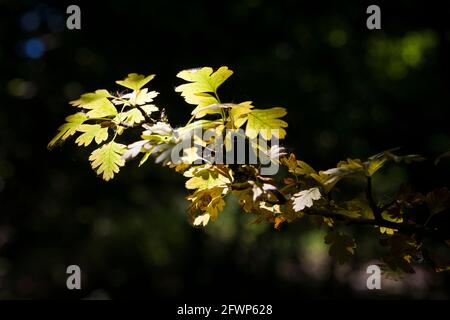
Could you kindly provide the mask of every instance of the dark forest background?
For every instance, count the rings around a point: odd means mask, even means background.
[[[204,229],[191,228],[186,219],[184,177],[150,162],[139,169],[136,163],[128,164],[113,181],[106,183],[94,174],[87,159],[89,151],[79,149],[70,141],[50,152],[45,147],[66,115],[74,110],[67,103],[82,93],[101,88],[116,89],[114,81],[131,72],[157,75],[150,87],[160,92],[155,104],[165,107],[171,123],[184,124],[192,109],[173,90],[181,82],[174,76],[182,69],[204,66],[228,66],[236,72],[221,89],[222,100],[237,102],[251,100],[259,107],[287,107],[288,134],[285,144],[289,151],[318,169],[328,169],[347,157],[362,159],[386,149],[401,146],[404,153],[421,153],[430,161],[406,167],[387,166],[375,182],[375,192],[382,197],[392,193],[405,181],[421,191],[448,185],[450,163],[445,159],[436,167],[433,159],[450,149],[449,114],[450,6],[443,1],[404,1],[376,2],[382,11],[382,30],[371,31],[366,28],[366,2],[264,1],[260,0],[192,1],[54,1],[0,0],[0,298],[114,298],[157,297],[165,299],[196,297],[200,299],[225,297],[240,298],[281,299],[350,297],[365,298],[450,298],[449,275],[435,273],[426,265],[417,264],[417,272],[399,281],[383,279],[383,290],[374,292],[365,289],[365,266],[379,262],[375,259],[381,248],[372,240],[370,227],[353,230],[360,243],[351,265],[339,266],[329,259],[326,246],[323,242],[324,231],[303,222],[283,226],[279,232],[270,226],[251,224],[253,217],[244,215],[232,200],[218,221]],[[66,7],[70,4],[80,4],[82,27],[78,32],[65,29]],[[66,290],[66,266],[78,264],[82,271],[82,291]]]

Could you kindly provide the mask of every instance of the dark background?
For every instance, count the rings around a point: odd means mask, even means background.
[[[418,191],[448,185],[449,161],[433,166],[433,159],[450,149],[448,107],[449,103],[450,7],[443,1],[404,1],[376,2],[382,11],[382,30],[373,31],[366,29],[366,2],[282,1],[243,0],[235,1],[134,1],[82,2],[0,1],[0,298],[133,298],[140,297],[217,299],[230,298],[284,299],[349,297],[366,298],[450,298],[449,276],[435,273],[426,265],[418,265],[416,274],[399,281],[383,280],[383,291],[373,292],[365,289],[365,267],[376,262],[381,249],[373,239],[370,227],[354,231],[360,245],[351,265],[339,266],[330,260],[323,239],[325,229],[316,229],[304,221],[289,225],[277,231],[266,225],[251,224],[253,218],[243,214],[232,199],[218,221],[203,230],[193,228],[186,222],[184,178],[150,162],[140,169],[135,162],[127,165],[113,181],[106,183],[94,175],[87,159],[90,151],[75,147],[72,140],[50,152],[45,147],[65,117],[74,111],[67,103],[82,93],[101,88],[116,90],[114,81],[131,72],[158,75],[149,85],[160,93],[155,104],[165,108],[172,123],[180,125],[188,120],[191,109],[172,89],[181,82],[174,76],[182,69],[204,66],[228,66],[236,72],[221,89],[222,100],[237,102],[252,100],[257,107],[284,106],[288,111],[288,135],[284,145],[301,159],[320,169],[328,169],[346,157],[361,158],[401,145],[403,152],[421,153],[430,161],[409,167],[389,166],[380,173],[374,189],[380,197],[392,194],[402,182],[412,183]],[[83,278],[81,291],[66,290],[66,267],[71,264],[80,265]],[[65,29],[66,8],[69,3],[81,6],[81,31]]]

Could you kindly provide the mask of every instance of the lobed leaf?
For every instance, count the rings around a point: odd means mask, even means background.
[[[113,141],[105,144],[99,148],[93,151],[89,159],[91,161],[91,165],[98,175],[102,175],[102,177],[106,182],[113,178],[115,173],[118,173],[120,169],[125,163],[125,161],[122,157],[126,149],[126,145],[120,144]]]

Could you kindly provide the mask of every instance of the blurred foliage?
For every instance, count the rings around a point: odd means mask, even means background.
[[[285,143],[299,158],[322,167],[331,167],[340,157],[364,158],[381,150],[397,146],[433,159],[450,149],[448,125],[450,31],[448,6],[442,3],[425,5],[420,1],[381,2],[382,31],[368,31],[365,27],[365,5],[350,3],[315,3],[291,0],[268,3],[256,0],[215,3],[204,1],[178,3],[176,9],[169,1],[111,1],[100,4],[81,1],[82,28],[79,32],[64,29],[66,4],[62,1],[1,0],[0,5],[0,71],[2,104],[0,116],[0,298],[52,297],[56,298],[179,297],[193,296],[276,297],[377,297],[446,298],[450,296],[448,275],[431,273],[425,265],[398,282],[383,278],[382,292],[366,291],[366,266],[375,263],[376,245],[362,232],[354,231],[360,242],[353,264],[339,267],[329,260],[322,230],[314,231],[308,223],[293,224],[276,231],[261,225],[252,225],[250,216],[240,215],[237,204],[228,204],[222,218],[210,230],[193,230],[185,221],[183,179],[150,163],[140,169],[126,168],[114,182],[106,184],[89,172],[85,155],[67,147],[48,154],[46,144],[66,111],[68,101],[93,88],[101,87],[132,70],[160,74],[154,81],[161,92],[160,106],[170,106],[169,118],[181,124],[190,112],[181,99],[172,95],[177,71],[194,66],[227,65],[240,72],[222,94],[244,101],[257,96],[256,105],[283,106],[288,110],[290,130]],[[381,198],[405,180],[423,191],[447,185],[449,178],[449,158],[443,158],[437,165],[417,164],[412,171],[390,166],[379,173],[385,184],[374,181],[374,193]],[[76,292],[65,289],[66,267],[71,264],[79,264],[83,273],[83,290]],[[356,187],[350,183],[344,187],[352,190]],[[448,220],[436,222],[449,226]]]

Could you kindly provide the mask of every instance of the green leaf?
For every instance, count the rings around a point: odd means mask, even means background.
[[[58,128],[58,132],[56,136],[49,142],[48,147],[48,148],[52,148],[58,141],[63,141],[72,135],[75,134],[78,129],[83,123],[85,121],[88,119],[86,115],[84,113],[80,112],[75,114],[74,114],[67,117],[66,118],[67,123],[64,124]]]
[[[233,124],[235,128],[240,128],[247,120],[247,115],[250,113],[253,106],[251,105],[252,101],[246,101],[241,103],[233,105],[229,112],[229,115]]]
[[[115,173],[118,173],[121,166],[124,166],[125,161],[122,156],[126,150],[126,146],[112,141],[105,144],[99,148],[93,151],[89,159],[92,162],[91,165],[98,175],[102,175],[102,177],[106,182],[113,178]]]
[[[151,153],[150,152],[146,152],[142,158],[141,159],[139,163],[139,167],[143,165],[148,159]]]
[[[108,98],[112,98],[112,97],[107,90],[101,89],[103,90],[97,90],[93,93],[87,93],[82,95],[79,99],[71,101],[70,104],[74,106],[90,110],[86,115],[90,118],[99,118],[104,117],[113,116],[117,114],[117,110]]]
[[[343,264],[349,260],[352,255],[354,255],[355,250],[356,246],[355,240],[347,235],[335,231],[328,234],[325,238],[325,243],[331,245],[329,251],[330,256],[337,260],[339,264]]]
[[[90,125],[86,124],[82,124],[78,129],[79,132],[83,132],[76,140],[75,142],[80,146],[87,146],[95,139],[96,144],[99,144],[104,141],[108,138],[108,128],[103,128],[99,125],[98,124]]]
[[[214,103],[214,104],[203,106],[198,106],[190,113],[196,117],[194,118],[201,118],[209,114],[221,114],[223,109],[229,108],[229,104],[222,104]]]
[[[134,73],[130,73],[124,80],[120,80],[116,81],[116,83],[127,88],[138,91],[140,89],[155,77],[155,75],[153,75],[145,76],[140,74]]]
[[[265,140],[270,140],[273,134],[275,136],[279,139],[283,139],[287,132],[283,129],[289,125],[284,121],[277,118],[282,117],[287,114],[286,109],[279,107],[275,108],[261,110],[257,109],[253,109],[247,116],[247,121],[246,134],[250,139],[254,139],[260,134]]]
[[[213,96],[207,93],[198,93],[190,95],[184,97],[186,102],[189,104],[197,105],[197,108],[199,108],[215,104],[219,103],[218,102],[218,100]],[[194,113],[195,112],[191,113],[194,114]],[[200,116],[196,117],[199,118],[199,117]]]
[[[101,89],[102,90],[98,90],[94,91],[96,92],[83,94],[79,99],[71,101],[70,104],[74,106],[83,108],[88,109],[95,109],[104,104],[104,103],[110,101],[107,99],[112,97],[110,94],[107,90]]]
[[[117,110],[113,104],[108,100],[105,101],[105,102],[94,109],[90,110],[92,111],[87,112],[87,116],[90,118],[99,118],[113,116],[117,115]]]
[[[204,106],[209,104],[218,103],[217,99],[211,95],[206,94],[209,93],[216,93],[220,85],[234,73],[230,70],[225,65],[213,73],[213,68],[207,67],[196,69],[184,70],[178,73],[177,76],[178,77],[189,82],[190,83],[183,84],[175,88],[175,92],[181,92],[181,94],[185,99],[187,103]]]
[[[296,212],[302,211],[305,207],[310,207],[313,205],[313,201],[315,200],[319,200],[322,196],[319,189],[316,187],[314,187],[307,190],[300,191],[300,192],[293,195],[294,199],[293,207]]]

